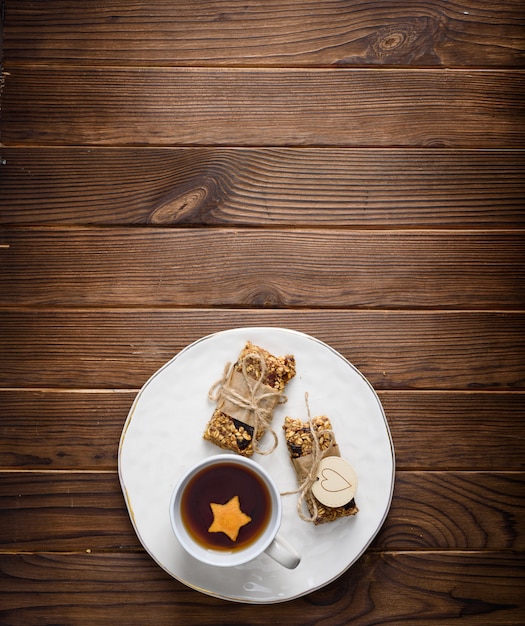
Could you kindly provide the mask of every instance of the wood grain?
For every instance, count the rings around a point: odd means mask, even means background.
[[[204,68],[77,68],[25,66],[10,69],[6,76],[2,110],[2,139],[5,145],[153,145],[166,146],[183,145],[401,147],[523,148],[525,136],[525,73],[518,70],[448,70],[444,71],[388,69],[379,72],[367,69],[305,70],[278,69]]]
[[[521,4],[516,0],[488,4],[465,0],[452,4],[441,0],[402,2],[380,0],[365,2],[350,1],[336,2],[285,0],[243,5],[232,0],[218,3],[195,0],[188,4],[166,0],[155,0],[147,3],[92,0],[85,5],[57,0],[35,3],[28,0],[18,0],[6,6],[5,52],[10,63],[33,62],[70,64],[75,63],[132,65],[258,65],[277,66],[355,65],[464,66],[522,66],[524,59],[523,13]]]
[[[1,231],[0,268],[4,277],[0,289],[0,295],[5,305],[87,306],[256,307],[430,308],[457,309],[517,309],[524,305],[525,279],[523,245],[524,236],[522,232],[370,231],[223,229],[95,229],[14,229]]]
[[[523,422],[525,394],[505,392],[400,392],[384,391],[379,393],[393,436],[397,467],[401,469],[467,470],[472,469],[525,469],[525,441],[523,435]]]
[[[0,468],[46,469],[53,470],[117,470],[118,444],[125,420],[136,394],[135,391],[120,392],[113,390],[107,392],[95,391],[85,391],[5,390],[0,391]]]
[[[525,411],[525,394],[521,392],[428,392],[378,391],[393,437],[397,470],[507,470],[525,470],[525,440],[523,436],[523,415]],[[0,391],[0,468],[11,470],[79,470],[116,471],[118,444],[128,412],[138,391],[131,391],[7,390]],[[66,357],[63,368],[70,365]]]
[[[130,548],[137,550],[140,546],[126,509],[117,473],[56,472],[44,473],[25,472],[21,473],[9,473],[2,476],[0,491],[0,522],[2,529],[1,551],[61,551],[88,552],[92,550],[120,550]]]
[[[523,550],[525,546],[525,475],[521,473],[453,472],[396,472],[395,497],[386,522],[374,543],[375,548],[397,550],[420,549],[508,549]]]
[[[4,164],[0,189],[0,221],[5,224],[181,225],[316,226],[366,228],[482,228],[523,227],[525,223],[525,152],[495,150],[386,149],[284,148],[280,149],[204,148],[159,149],[151,148],[31,148],[3,148]]]
[[[525,473],[453,472],[397,472],[394,502],[386,522],[373,544],[372,549],[389,550],[463,549],[474,550],[523,550],[525,546]],[[2,476],[0,495],[1,552],[59,551],[90,552],[106,550],[141,549],[124,504],[117,473],[13,472]]]
[[[471,312],[451,312],[303,310],[149,310],[133,309],[69,310],[35,309],[0,310],[0,337],[3,347],[3,365],[0,371],[0,384],[6,387],[32,387],[121,389],[141,387],[152,374],[191,342],[217,331],[246,326],[280,326],[308,333],[329,344],[360,369],[376,389],[463,390],[488,390],[515,391],[524,389],[525,337],[525,318],[523,313]]]
[[[0,10],[3,26],[0,224],[0,624],[244,626],[248,624],[448,626],[459,619],[471,625],[525,624],[525,366],[525,211],[525,13],[521,1],[437,0],[269,0],[265,2],[140,0],[45,1],[2,0]],[[330,344],[359,368],[377,390],[391,428],[396,454],[396,482],[391,510],[379,534],[358,562],[327,586],[298,599],[266,607],[224,602],[197,592],[166,574],[142,548],[126,509],[117,473],[118,442],[132,401],[149,376],[191,342],[216,331],[243,326],[281,326],[309,333]]]
[[[442,626],[462,617],[475,624],[521,626],[525,618],[523,600],[525,563],[522,555],[513,556],[506,552],[483,553],[471,552],[426,552],[422,553],[369,553],[331,585],[302,598],[278,605],[279,620],[286,624],[313,626],[322,620],[334,626],[346,626],[350,615],[357,626],[377,624],[378,620],[415,626],[426,626],[430,623]],[[66,621],[70,625],[108,625],[119,623],[142,626],[154,615],[156,624],[221,625],[267,624],[275,619],[275,605],[237,605],[199,594],[169,577],[146,554],[43,554],[0,555],[0,564],[3,587],[3,600],[0,619],[11,626],[27,626],[44,613],[48,622]]]

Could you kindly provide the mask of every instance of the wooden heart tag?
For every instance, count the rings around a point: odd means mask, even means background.
[[[340,457],[336,456],[328,456],[321,460],[317,473],[317,479],[313,484],[311,488],[312,493],[318,501],[327,506],[333,508],[345,505],[353,499],[356,493],[358,480],[355,471],[349,463]]]

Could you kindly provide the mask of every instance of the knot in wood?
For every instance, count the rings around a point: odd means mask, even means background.
[[[388,62],[411,61],[425,57],[430,59],[437,57],[434,48],[440,25],[433,19],[423,17],[401,22],[390,24],[378,30],[370,41],[370,50],[376,58]]]
[[[277,308],[285,306],[283,300],[281,293],[273,287],[265,286],[264,288],[260,288],[251,298],[251,304],[254,306],[266,308]]]
[[[179,193],[173,197],[173,194],[163,198],[160,204],[153,211],[150,216],[150,223],[157,224],[166,224],[197,223],[202,222],[202,214],[210,196],[210,190],[207,184],[202,184],[191,188]]]

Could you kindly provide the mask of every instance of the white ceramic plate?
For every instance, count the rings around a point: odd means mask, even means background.
[[[229,330],[205,337],[188,346],[152,376],[137,395],[124,427],[119,448],[119,476],[132,523],[143,546],[155,561],[172,576],[190,587],[213,596],[237,602],[266,604],[284,601],[304,595],[329,583],[350,567],[366,549],[381,527],[389,509],[393,492],[395,461],[392,441],[383,409],[373,388],[358,370],[336,351],[317,339],[295,331],[278,328],[253,327]],[[286,447],[282,425],[285,415],[307,419],[305,392],[309,394],[311,415],[329,415],[342,455],[355,467],[359,480],[356,502],[360,510],[356,516],[317,526],[301,520],[296,511],[297,495],[283,496],[282,534],[303,556],[296,570],[287,570],[264,554],[248,564],[225,570],[204,565],[186,554],[177,541],[170,526],[169,505],[171,494],[179,476],[199,459],[225,451],[201,438],[214,407],[207,394],[212,384],[220,378],[226,363],[235,361],[247,339],[277,355],[295,354],[297,373],[285,390],[288,402],[276,408],[273,424],[279,438],[279,447],[270,455],[252,457],[271,473],[281,492],[296,489],[296,481]]]

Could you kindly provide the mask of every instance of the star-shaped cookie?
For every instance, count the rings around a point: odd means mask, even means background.
[[[207,532],[224,532],[232,541],[236,541],[241,527],[249,523],[252,518],[244,513],[240,507],[239,496],[234,496],[225,504],[210,503],[214,518],[212,523]]]

